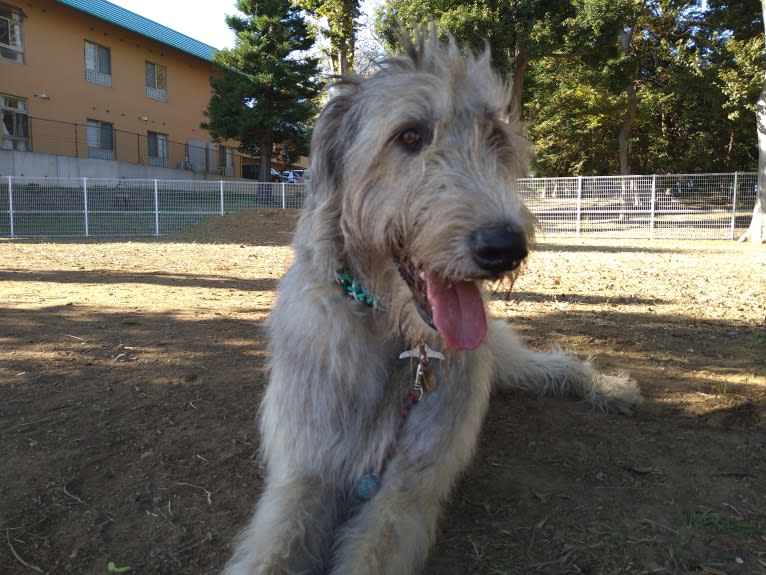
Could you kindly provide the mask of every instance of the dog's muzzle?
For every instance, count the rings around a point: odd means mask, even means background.
[[[528,253],[526,236],[507,223],[478,229],[469,236],[469,252],[479,271],[471,276],[459,278],[446,277],[420,263],[413,262],[408,256],[400,255],[394,258],[401,275],[413,293],[415,306],[420,316],[427,325],[439,332],[448,346],[456,350],[473,349],[479,346],[487,334],[487,322],[484,303],[479,284],[482,279],[497,278],[518,268]]]

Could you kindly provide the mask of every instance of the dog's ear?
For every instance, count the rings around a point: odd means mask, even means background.
[[[324,198],[341,187],[345,153],[351,137],[355,133],[350,112],[352,108],[354,99],[362,79],[352,74],[343,77],[331,87],[333,95],[321,113],[314,128],[311,144],[311,167],[310,172],[311,194]]]
[[[343,241],[339,223],[341,212],[344,166],[346,153],[355,132],[355,122],[352,117],[354,100],[362,79],[349,75],[342,78],[332,86],[332,96],[320,115],[314,127],[311,144],[308,190],[303,211],[294,236],[294,244],[298,253],[303,252],[307,263],[317,274],[325,274],[331,282],[342,264]]]

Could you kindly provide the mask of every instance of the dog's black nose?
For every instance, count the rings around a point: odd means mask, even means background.
[[[471,235],[470,242],[472,256],[476,264],[483,269],[494,274],[499,274],[517,268],[528,254],[527,244],[525,236],[509,225],[505,224],[484,228],[476,231]]]

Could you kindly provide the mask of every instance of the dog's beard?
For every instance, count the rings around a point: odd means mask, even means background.
[[[472,280],[453,280],[442,276],[436,272],[424,269],[422,265],[416,265],[406,255],[395,258],[400,274],[413,294],[415,307],[423,321],[440,334],[447,346],[456,350],[472,350],[479,346],[487,335],[487,318],[483,298],[477,282]]]

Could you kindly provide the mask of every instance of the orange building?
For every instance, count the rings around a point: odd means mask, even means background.
[[[240,177],[242,173],[241,157],[236,153],[236,141],[218,146],[200,125],[211,94],[209,76],[218,73],[212,59],[214,48],[104,0],[0,0],[0,155],[6,151],[123,162],[162,169],[180,169],[199,174]]]

